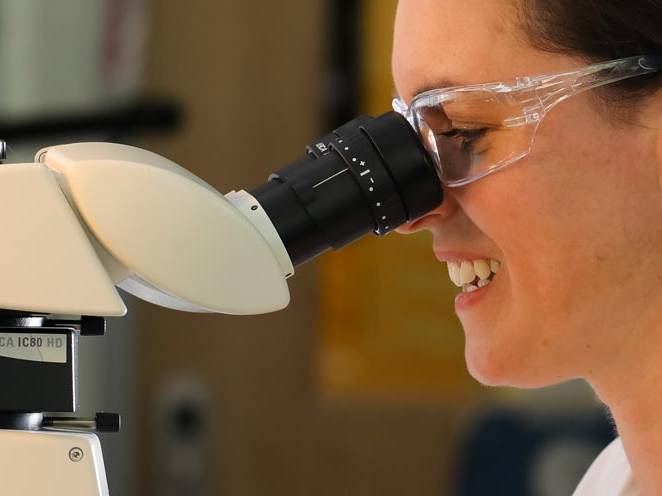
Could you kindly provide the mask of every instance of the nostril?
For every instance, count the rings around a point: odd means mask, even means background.
[[[453,194],[450,194],[448,190],[445,190],[444,199],[442,203],[438,205],[435,209],[428,214],[436,216],[438,221],[444,221],[450,217],[458,210],[459,206],[457,200]]]
[[[401,234],[410,234],[418,231],[423,229],[423,222],[433,215],[427,214],[417,219],[415,219],[397,228],[396,231]]]
[[[412,226],[415,224],[416,220],[413,220],[404,224],[397,228],[396,227],[396,231],[400,234],[409,234],[413,232]]]
[[[403,225],[395,229],[396,232],[400,234],[408,234],[411,232],[410,227],[411,222],[406,224],[403,224]]]

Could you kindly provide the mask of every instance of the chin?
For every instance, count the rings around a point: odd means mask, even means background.
[[[512,386],[512,371],[507,367],[499,363],[500,361],[486,353],[473,353],[468,345],[465,350],[465,358],[468,371],[474,379],[483,385],[496,387],[499,386]]]
[[[484,385],[494,387],[505,386],[521,388],[540,388],[550,386],[562,382],[568,378],[560,377],[544,366],[541,360],[533,360],[529,353],[517,353],[517,349],[512,346],[493,347],[479,346],[474,346],[468,341],[465,346],[465,358],[468,371],[475,380]],[[521,346],[520,350],[527,350],[531,347]]]

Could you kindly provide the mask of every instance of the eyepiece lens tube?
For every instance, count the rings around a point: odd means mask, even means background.
[[[331,248],[338,249],[370,232],[383,236],[401,225],[434,209],[442,202],[443,196],[440,180],[432,163],[416,134],[405,118],[393,111],[375,118],[362,116],[344,125],[307,147],[306,156],[271,175],[268,182],[250,192],[261,204],[280,236],[294,265],[298,265]]]

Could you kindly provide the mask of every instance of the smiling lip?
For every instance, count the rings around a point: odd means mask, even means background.
[[[435,256],[439,262],[461,262],[466,260],[470,261],[482,259],[490,261],[493,258],[485,255],[480,255],[473,253],[464,252],[456,251],[445,251],[433,249]]]
[[[494,283],[495,282],[491,282],[491,283],[470,293],[462,292],[458,293],[455,297],[454,302],[456,313],[458,313],[465,309],[469,308],[478,302],[481,298]]]

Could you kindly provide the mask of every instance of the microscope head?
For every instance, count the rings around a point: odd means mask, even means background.
[[[153,153],[133,147],[104,143],[80,143],[46,148],[38,153],[36,163],[6,164],[0,167],[0,221],[3,227],[3,243],[0,249],[0,272],[4,278],[0,290],[0,309],[32,313],[66,315],[121,316],[127,312],[116,286],[147,301],[177,310],[239,314],[256,314],[279,310],[289,303],[289,294],[286,278],[293,274],[293,268],[286,251],[266,214],[246,192],[233,192],[225,196],[180,166]]]
[[[124,290],[144,300],[173,309],[197,312],[218,312],[232,314],[257,314],[278,310],[288,305],[289,293],[286,278],[294,272],[285,248],[264,229],[259,229],[259,216],[265,214],[247,203],[250,195],[232,192],[233,202],[184,168],[156,154],[135,147],[106,143],[78,143],[47,148],[37,153],[37,160],[52,172],[95,252],[113,283]]]

